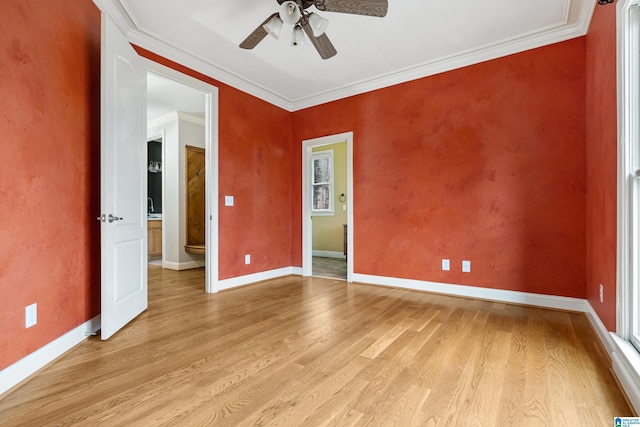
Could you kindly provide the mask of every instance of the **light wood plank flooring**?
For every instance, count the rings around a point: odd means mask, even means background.
[[[212,295],[205,295],[203,270],[177,272],[150,266],[150,308],[106,343],[92,337],[0,400],[0,426],[82,425],[127,426],[271,425],[288,426],[394,426],[609,426],[615,417],[633,415],[611,373],[610,364],[584,315],[355,284],[330,279],[287,277]]]

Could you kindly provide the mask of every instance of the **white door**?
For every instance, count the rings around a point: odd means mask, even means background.
[[[147,242],[145,238],[147,224],[146,211],[146,79],[147,71],[143,62],[110,19],[103,13],[102,18],[101,95],[101,312],[101,339],[107,339],[147,308]]]

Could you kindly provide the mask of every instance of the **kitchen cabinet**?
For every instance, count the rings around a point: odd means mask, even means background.
[[[148,220],[148,253],[149,259],[160,258],[162,257],[162,220]]]

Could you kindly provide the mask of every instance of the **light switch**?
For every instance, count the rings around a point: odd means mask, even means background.
[[[225,196],[225,206],[234,206],[234,196]]]
[[[442,259],[442,270],[445,271],[450,271],[450,260],[448,259]]]
[[[29,328],[37,324],[37,303],[35,303],[25,307],[25,328]]]

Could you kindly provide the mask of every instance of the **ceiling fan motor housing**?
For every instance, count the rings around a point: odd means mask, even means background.
[[[287,1],[282,4],[281,9],[279,13],[281,20],[285,23],[289,25],[294,25],[299,22],[302,15],[299,5],[293,1]]]

